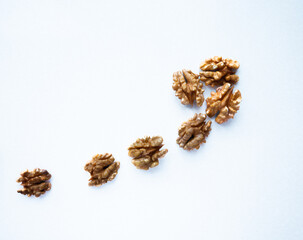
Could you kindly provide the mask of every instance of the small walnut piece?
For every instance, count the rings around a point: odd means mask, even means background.
[[[51,174],[46,170],[42,170],[38,168],[37,168],[32,171],[30,171],[26,170],[25,172],[21,173],[21,177],[16,182],[20,182],[23,187],[24,188],[17,191],[17,192],[22,194],[25,195],[30,196],[34,195],[34,196],[38,197],[51,189],[51,184],[48,180],[51,178]]]
[[[164,144],[163,143],[163,138],[159,136],[154,136],[156,137],[147,137],[139,139],[137,139],[128,149],[129,151],[128,155],[133,158],[132,163],[139,169],[147,170],[150,168],[156,167],[159,163],[159,158],[161,158],[165,156],[168,151],[167,149],[161,150],[160,150]]]
[[[234,84],[238,82],[239,78],[239,76],[235,75],[235,73],[240,66],[239,62],[229,59],[222,59],[222,57],[216,57],[218,56],[205,60],[200,66],[200,68],[202,71],[200,74],[200,80],[204,82],[205,82],[206,85],[210,85],[211,87],[220,86],[226,83],[229,83]]]
[[[92,160],[85,165],[84,170],[89,172],[91,175],[91,179],[90,177],[88,186],[99,186],[108,182],[109,181],[113,180],[116,176],[118,172],[118,170],[120,166],[120,162],[115,162],[115,158],[111,155],[113,154],[105,153],[107,154],[98,154],[93,157]]]
[[[204,84],[199,81],[199,76],[193,73],[192,71],[183,69],[182,71],[175,72],[173,75],[173,84],[172,88],[176,91],[175,95],[180,99],[181,99],[181,103],[185,105],[193,105],[194,101],[196,101],[197,106],[202,106],[204,99],[203,92],[206,90],[202,89],[203,85]]]
[[[199,114],[196,113],[193,118],[189,119],[188,121],[183,123],[179,129],[178,133],[179,137],[177,139],[177,144],[184,149],[187,150],[199,149],[201,144],[206,142],[206,138],[211,130],[211,126],[212,122],[210,121],[206,122],[205,119],[206,119],[206,115],[201,113]]]
[[[228,83],[226,83],[222,86],[217,88],[215,92],[211,92],[211,96],[206,99],[207,105],[206,113],[209,117],[213,117],[214,116],[219,112],[219,113],[215,120],[217,123],[221,124],[231,118],[233,118],[236,113],[239,109],[239,105],[242,99],[241,94],[239,90],[236,90],[233,94],[233,87]]]

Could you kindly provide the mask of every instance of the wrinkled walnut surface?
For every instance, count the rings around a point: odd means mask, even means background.
[[[119,162],[115,162],[115,158],[111,155],[113,154],[105,153],[107,154],[98,154],[93,157],[92,160],[85,165],[84,170],[89,172],[91,174],[91,178],[89,180],[89,186],[99,186],[108,182],[109,181],[113,180],[116,176],[117,175],[120,164]]]
[[[150,168],[156,167],[159,163],[159,158],[161,158],[165,156],[168,151],[167,149],[161,150],[160,150],[164,144],[163,143],[163,138],[159,136],[154,136],[156,137],[147,137],[139,139],[138,139],[127,149],[129,150],[128,155],[133,158],[132,163],[139,169],[147,170]]]
[[[51,178],[51,174],[46,170],[42,170],[38,168],[37,168],[32,171],[28,171],[28,170],[22,173],[21,172],[21,177],[16,182],[20,182],[23,187],[24,188],[17,191],[17,192],[22,194],[25,195],[30,196],[34,195],[34,196],[38,197],[51,189],[51,183],[47,181]]]
[[[185,105],[193,105],[194,101],[196,101],[197,106],[202,106],[202,105],[204,101],[204,97],[203,95],[204,89],[202,89],[203,85],[204,84],[199,81],[199,76],[193,73],[192,71],[183,69],[182,71],[175,72],[173,75],[173,84],[172,88],[176,91],[175,95],[180,99],[181,99],[181,103]]]
[[[209,117],[213,117],[214,116],[219,112],[219,113],[215,120],[217,123],[221,124],[227,121],[228,119],[233,118],[236,113],[239,109],[239,105],[242,99],[241,94],[239,90],[236,90],[233,94],[233,87],[228,83],[226,83],[222,86],[217,88],[215,92],[211,92],[211,96],[206,99],[207,105],[206,113]]]
[[[199,114],[196,113],[193,118],[190,119],[182,124],[178,132],[179,136],[176,141],[179,146],[184,149],[186,150],[199,149],[201,144],[206,142],[206,138],[211,130],[211,126],[212,122],[210,121],[206,122],[205,119],[206,119],[206,115],[201,113]]]
[[[239,76],[235,75],[235,73],[240,66],[239,62],[229,59],[224,59],[221,57],[216,57],[218,56],[205,60],[200,66],[200,68],[202,71],[200,74],[200,80],[204,82],[205,82],[206,85],[210,85],[211,87],[220,86],[226,83],[229,83],[234,84],[238,82],[239,78]]]

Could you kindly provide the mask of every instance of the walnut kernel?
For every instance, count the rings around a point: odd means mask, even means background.
[[[115,158],[111,155],[113,154],[105,153],[107,154],[98,154],[93,157],[92,160],[85,165],[84,170],[89,172],[91,174],[91,178],[89,180],[89,186],[99,186],[108,182],[109,181],[113,180],[116,176],[118,172],[120,166],[120,162],[115,162]]]
[[[206,99],[207,104],[206,113],[209,117],[213,117],[214,116],[219,112],[219,113],[215,120],[217,123],[221,124],[231,118],[233,118],[236,113],[239,109],[239,105],[242,99],[241,94],[239,90],[236,90],[233,94],[233,87],[228,83],[226,83],[222,86],[217,88],[215,92],[211,92],[211,96]]]
[[[211,126],[212,122],[210,121],[206,122],[205,119],[206,119],[206,115],[201,113],[199,114],[195,113],[194,117],[183,123],[179,129],[178,134],[179,136],[176,141],[179,146],[186,150],[188,150],[199,149],[201,144],[206,142],[206,138],[211,130]]]
[[[226,83],[229,83],[234,84],[238,82],[239,78],[239,76],[235,75],[235,73],[240,66],[239,62],[229,59],[224,59],[221,57],[216,57],[218,56],[211,58],[204,61],[200,66],[200,68],[202,71],[200,74],[200,80],[204,82],[205,82],[206,85],[210,85],[211,87],[220,86]]]
[[[138,139],[127,149],[129,150],[128,155],[133,158],[132,163],[139,169],[147,170],[150,168],[156,167],[159,163],[159,158],[161,158],[165,156],[168,151],[167,149],[161,150],[160,150],[164,144],[163,143],[163,138],[159,136],[154,136],[156,137],[147,137],[139,139]]]
[[[175,72],[173,75],[173,84],[172,88],[176,91],[175,95],[180,99],[181,99],[181,103],[185,105],[193,105],[194,101],[196,101],[197,106],[202,106],[202,105],[204,101],[203,91],[204,93],[203,85],[204,84],[199,81],[199,76],[193,73],[192,71],[183,69],[182,71]]]
[[[46,170],[42,170],[38,168],[37,168],[32,171],[25,170],[22,174],[21,172],[21,177],[16,182],[20,182],[23,187],[24,188],[17,191],[17,192],[22,194],[25,195],[30,196],[35,195],[33,196],[38,197],[51,189],[51,184],[48,180],[51,178],[51,174]]]

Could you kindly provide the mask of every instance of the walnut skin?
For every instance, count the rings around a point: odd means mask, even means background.
[[[51,184],[48,180],[51,178],[51,174],[46,170],[42,170],[38,168],[37,168],[32,171],[30,171],[26,170],[25,172],[21,173],[21,177],[16,182],[20,182],[23,187],[24,188],[17,191],[17,192],[30,197],[30,196],[35,195],[33,196],[38,197],[51,189]]]
[[[211,87],[220,86],[226,83],[229,83],[234,84],[238,82],[239,78],[239,76],[235,75],[235,73],[240,66],[239,62],[229,59],[222,59],[222,57],[216,57],[218,56],[205,60],[200,66],[200,68],[202,71],[200,74],[200,80],[204,82],[205,82],[206,85],[210,85]]]
[[[128,155],[133,158],[132,163],[139,169],[147,170],[150,168],[156,167],[159,163],[159,158],[161,158],[165,156],[168,151],[167,149],[161,150],[160,150],[164,144],[163,143],[163,138],[159,136],[154,136],[156,137],[147,137],[139,139],[138,139],[127,149],[129,150]]]
[[[192,71],[183,69],[182,71],[175,72],[173,75],[173,84],[172,88],[176,91],[175,95],[180,99],[181,99],[181,103],[185,105],[193,105],[194,101],[196,101],[197,106],[202,106],[204,99],[203,92],[206,90],[202,89],[203,85],[204,84],[199,81],[199,76],[193,73]]]
[[[206,138],[211,130],[211,126],[212,122],[208,120],[207,124],[205,120],[207,115],[203,114],[198,114],[196,113],[193,118],[189,119],[188,121],[183,123],[179,129],[178,134],[179,136],[176,141],[179,146],[184,149],[187,150],[199,149],[201,144],[206,142]]]
[[[92,160],[85,165],[84,170],[89,172],[91,174],[91,178],[89,180],[89,186],[99,186],[108,182],[109,181],[113,180],[116,176],[118,172],[120,166],[120,162],[115,162],[115,158],[111,155],[113,154],[105,153],[107,154],[98,154],[93,157]]]
[[[217,123],[221,124],[225,122],[229,119],[234,117],[235,113],[240,109],[239,105],[242,99],[241,94],[239,90],[236,90],[233,94],[233,87],[228,83],[226,83],[222,86],[217,88],[215,92],[211,92],[211,96],[210,97],[206,99],[207,105],[206,113],[209,117],[213,117],[214,116],[219,112],[219,113],[215,120]]]

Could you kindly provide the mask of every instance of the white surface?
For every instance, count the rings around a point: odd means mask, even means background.
[[[302,107],[303,1],[187,1],[148,2],[138,1],[2,1],[0,5],[0,179],[0,240],[25,239],[113,239],[270,240],[299,240],[303,238],[303,195]],[[175,96],[172,88],[172,72],[188,67],[197,73],[201,60],[215,55],[234,58],[240,61],[240,82],[235,86],[242,91],[243,100],[240,110],[234,120],[220,126],[215,123],[206,144],[194,152],[185,152],[175,143],[178,128],[181,123],[204,109],[184,107]],[[135,169],[127,155],[127,147],[137,138],[147,135],[162,135],[169,151],[158,167],[147,172]],[[122,166],[115,180],[99,188],[87,187],[89,175],[83,169],[84,164],[96,153],[111,152]],[[36,167],[48,169],[52,175],[52,190],[40,198],[31,198],[15,193],[21,187],[15,182],[21,171]]]

